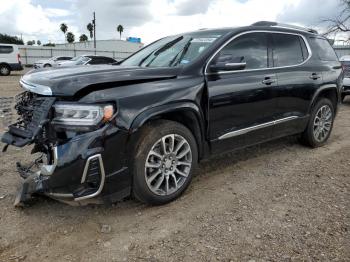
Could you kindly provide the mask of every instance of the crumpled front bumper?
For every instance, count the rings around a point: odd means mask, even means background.
[[[41,194],[73,205],[100,202],[114,202],[122,199],[130,195],[131,189],[131,182],[125,150],[127,141],[128,133],[117,128],[111,125],[107,125],[99,130],[79,135],[71,139],[66,143],[53,148],[51,165],[44,164],[40,166],[40,170],[34,173],[22,174],[25,178],[23,182],[16,198],[15,205],[19,206],[30,199],[33,194]]]

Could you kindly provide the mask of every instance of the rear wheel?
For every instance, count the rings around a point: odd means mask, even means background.
[[[191,132],[184,126],[176,122],[170,121],[158,121],[143,128],[140,138],[136,147],[136,152],[134,160],[133,173],[134,173],[133,190],[134,196],[139,200],[146,203],[156,205],[168,203],[181,195],[186,189],[190,183],[192,178],[192,174],[197,162],[198,157],[197,146],[196,142]]]
[[[9,66],[4,64],[3,64],[1,65],[0,66],[0,75],[2,76],[6,76],[10,75],[11,70]]]
[[[324,145],[327,141],[331,133],[333,127],[334,117],[334,108],[332,102],[326,98],[321,98],[316,104],[312,110],[307,128],[302,135],[302,142],[307,145],[315,148]]]

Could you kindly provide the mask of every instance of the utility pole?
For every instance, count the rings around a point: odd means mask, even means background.
[[[93,12],[93,18],[92,22],[93,26],[94,42],[94,43],[95,55],[96,53],[96,21],[95,12]]]

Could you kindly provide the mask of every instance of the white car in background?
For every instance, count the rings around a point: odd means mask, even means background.
[[[35,69],[40,68],[46,68],[53,67],[58,63],[65,61],[68,61],[72,59],[74,57],[68,56],[56,56],[49,59],[36,61],[33,66]]]
[[[64,61],[60,63],[57,63],[57,66],[62,67],[69,67],[83,65],[89,65],[108,64],[112,64],[118,62],[114,59],[109,57],[94,55],[84,55],[73,58],[69,61]]]
[[[342,95],[341,94],[342,101],[344,100],[345,96],[350,95],[350,55],[347,55],[340,58],[340,61],[342,65],[344,74],[343,82]]]
[[[21,63],[21,60],[18,47],[17,45],[7,44],[1,44],[0,42],[0,76],[5,76],[10,75],[11,71],[19,71],[23,70],[23,67]]]

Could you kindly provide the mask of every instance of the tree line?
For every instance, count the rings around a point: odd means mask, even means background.
[[[70,43],[74,43],[75,41],[75,36],[72,32],[68,32],[68,26],[66,23],[62,23],[61,25],[60,23],[60,29],[63,34],[64,34],[65,42]],[[94,26],[92,23],[88,23],[86,27],[86,28],[89,33],[90,39],[92,40],[94,36],[93,35],[94,30]],[[124,26],[119,24],[116,28],[117,31],[120,35],[120,40],[122,35],[122,34],[124,31]],[[85,34],[81,34],[79,37],[79,42],[84,42],[88,41],[88,36]]]

